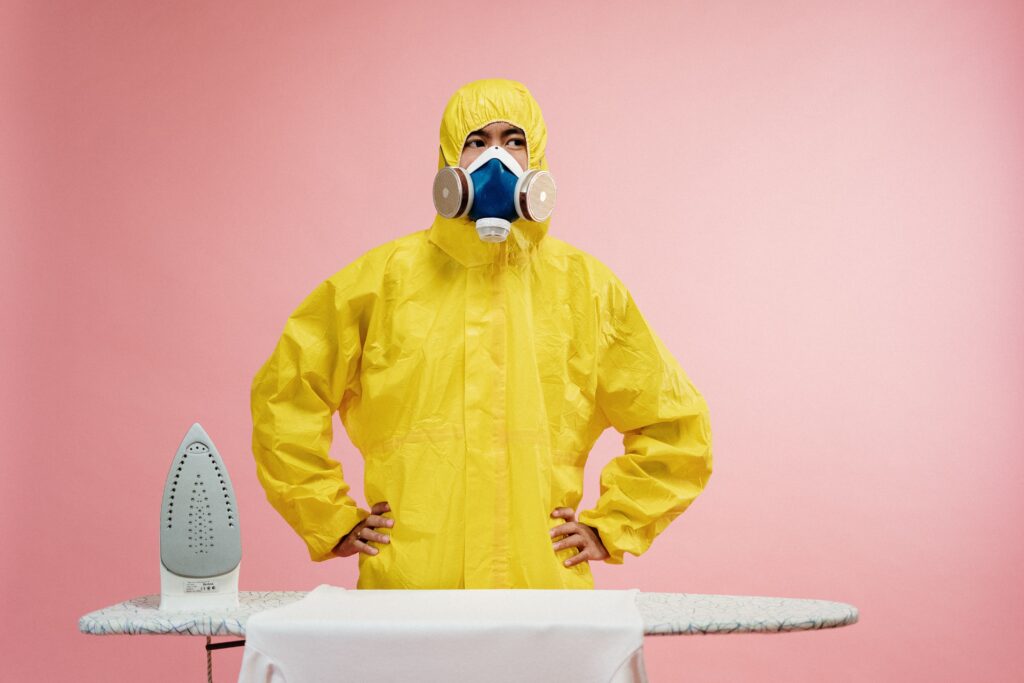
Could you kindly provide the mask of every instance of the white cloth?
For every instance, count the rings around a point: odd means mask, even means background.
[[[635,601],[637,591],[527,590],[349,590],[322,584],[297,603],[253,615],[246,625],[246,644],[238,683],[311,683],[342,681],[460,681],[464,682],[545,681],[592,681],[602,683],[636,683],[646,681],[642,655],[643,623]]]

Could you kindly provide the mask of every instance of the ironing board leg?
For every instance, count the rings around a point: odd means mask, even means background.
[[[245,640],[239,640],[213,644],[210,636],[206,636],[206,645],[205,645],[207,669],[207,683],[213,683],[212,668],[212,650],[240,647],[245,645]]]

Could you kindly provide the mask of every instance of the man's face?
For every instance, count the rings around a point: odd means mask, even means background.
[[[499,121],[490,124],[478,130],[471,132],[467,137],[460,157],[459,166],[466,169],[483,151],[492,146],[502,147],[514,157],[524,171],[528,168],[528,152],[525,134],[523,130],[506,122]]]

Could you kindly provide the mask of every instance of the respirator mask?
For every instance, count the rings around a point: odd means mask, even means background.
[[[511,222],[521,218],[530,221],[539,222],[548,219],[554,207],[556,186],[549,172],[542,170],[524,171],[514,157],[502,147],[492,146],[477,157],[469,167],[447,166],[439,170],[433,183],[433,201],[438,214],[446,218],[455,218],[466,216],[475,221],[478,235],[484,242],[501,242],[506,240],[511,227]]]

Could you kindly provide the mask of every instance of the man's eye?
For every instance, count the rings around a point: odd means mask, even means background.
[[[472,139],[465,142],[465,147],[468,148],[472,147],[475,148],[484,146],[484,142],[479,139]]]
[[[519,138],[511,138],[507,144],[518,147],[523,147],[526,143],[525,139]]]

